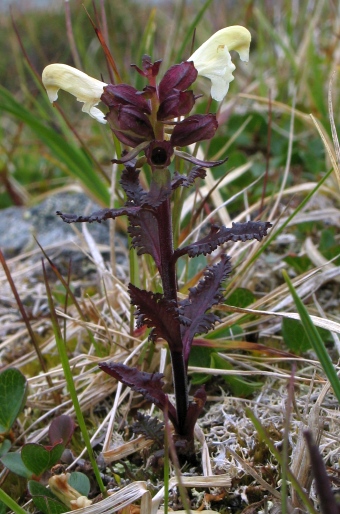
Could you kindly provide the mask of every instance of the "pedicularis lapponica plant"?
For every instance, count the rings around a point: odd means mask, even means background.
[[[206,176],[206,169],[224,164],[225,160],[212,162],[199,159],[180,149],[195,143],[213,138],[218,126],[216,115],[211,113],[189,115],[198,97],[189,89],[200,73],[212,81],[211,97],[221,102],[227,92],[235,67],[231,61],[229,50],[237,50],[242,60],[248,60],[251,33],[243,27],[236,26],[220,30],[201,46],[187,61],[170,67],[159,80],[161,61],[152,62],[150,56],[143,56],[142,67],[132,66],[147,82],[142,92],[127,84],[106,84],[62,63],[47,66],[43,72],[43,81],[51,102],[56,101],[59,88],[71,93],[84,103],[83,110],[102,123],[108,123],[114,134],[124,147],[121,157],[112,161],[125,165],[119,181],[126,195],[125,205],[120,208],[98,210],[90,216],[56,213],[66,222],[99,222],[127,215],[132,245],[140,254],[150,254],[158,270],[162,286],[162,293],[144,290],[130,283],[128,289],[132,305],[137,307],[136,314],[137,328],[145,325],[151,329],[149,337],[152,342],[162,338],[168,345],[172,363],[175,406],[163,391],[163,374],[144,372],[117,362],[106,362],[99,365],[101,369],[141,394],[168,415],[179,439],[192,443],[195,424],[207,400],[204,386],[195,391],[193,401],[189,401],[187,372],[189,355],[195,335],[209,331],[219,319],[210,309],[223,300],[223,283],[231,271],[230,258],[221,251],[216,263],[206,267],[201,280],[190,289],[187,299],[179,300],[176,265],[179,258],[186,255],[191,258],[209,254],[228,241],[262,240],[271,224],[259,221],[233,224],[231,228],[214,224],[205,237],[183,247],[173,248],[172,195],[177,188],[190,187]],[[143,166],[149,166],[152,172],[148,191],[141,186],[140,173]],[[186,175],[176,172],[180,160],[188,161],[191,167]],[[96,106],[101,99],[108,109],[105,115]]]

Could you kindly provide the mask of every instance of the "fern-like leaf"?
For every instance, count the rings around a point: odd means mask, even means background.
[[[132,166],[127,166],[123,171],[121,176],[120,183],[129,201],[138,206],[142,205],[144,199],[147,193],[141,186],[139,180],[139,176],[140,170],[139,170]]]
[[[175,407],[169,402],[168,397],[162,390],[164,384],[162,380],[164,375],[160,373],[152,373],[143,372],[135,368],[131,368],[122,363],[108,362],[103,362],[98,365],[100,369],[132,389],[137,392],[143,395],[145,399],[153,403],[164,412],[168,408],[168,412],[169,418],[177,429],[177,415]]]
[[[162,338],[167,341],[172,352],[182,352],[182,344],[180,332],[179,310],[175,302],[164,298],[162,294],[158,293],[154,293],[140,289],[130,283],[129,286],[129,292],[132,304],[138,307],[136,312],[138,328],[144,324],[153,330],[151,334],[152,339]]]
[[[161,258],[159,237],[158,224],[153,212],[149,210],[141,208],[137,214],[132,216],[128,216],[129,220],[129,226],[128,231],[132,239],[131,243],[134,248],[138,248],[138,255],[145,254],[150,254],[153,258],[156,265],[159,271],[161,270]]]
[[[212,266],[206,268],[203,279],[201,279],[196,287],[190,289],[189,297],[180,303],[185,317],[191,321],[187,326],[181,326],[182,339],[185,362],[187,363],[193,339],[196,334],[204,333],[208,332],[219,319],[214,313],[206,313],[212,306],[221,302],[222,298],[222,284],[231,270],[230,258],[226,255],[222,255],[220,262]]]
[[[174,253],[174,258],[176,259],[181,256],[187,254],[191,257],[195,257],[201,254],[210,254],[219,246],[229,241],[244,241],[255,239],[259,241],[265,236],[267,235],[267,231],[271,226],[270,222],[254,221],[251,221],[243,223],[233,223],[231,228],[227,228],[224,226],[212,225],[209,234],[205,237],[181,249],[177,249]]]
[[[57,211],[56,214],[61,217],[64,222],[69,223],[82,222],[86,222],[91,223],[96,222],[100,223],[108,219],[114,219],[117,217],[124,215],[129,215],[133,216],[137,215],[140,210],[140,206],[125,206],[125,207],[114,209],[107,208],[96,211],[90,215],[86,216],[74,214],[68,214]]]
[[[171,185],[171,186],[173,190],[181,186],[184,187],[188,187],[192,185],[193,185],[194,181],[198,178],[204,179],[206,175],[206,170],[203,168],[199,166],[194,166],[196,167],[192,168],[188,175],[181,175],[177,172],[175,172]]]
[[[162,446],[164,439],[164,424],[155,417],[144,414],[137,412],[137,420],[132,426],[132,432],[137,435],[143,435],[147,439],[151,439],[160,446]]]

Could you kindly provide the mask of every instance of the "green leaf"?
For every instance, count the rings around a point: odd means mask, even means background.
[[[68,507],[67,507],[57,499],[57,497],[48,489],[44,486],[38,482],[32,480],[28,482],[28,489],[32,497],[33,502],[37,509],[45,514],[62,514],[69,511]]]
[[[0,446],[0,458],[6,454],[7,454],[9,450],[11,447],[11,441],[9,439],[5,439]]]
[[[340,381],[337,375],[336,369],[335,369],[319,333],[313,323],[306,308],[299,297],[295,289],[286,272],[283,270],[283,275],[295,303],[302,325],[309,340],[311,346],[315,352],[326,375],[333,388],[334,393],[340,403]]]
[[[192,21],[191,25],[189,26],[185,32],[184,38],[181,45],[180,49],[177,54],[177,59],[176,57],[175,62],[179,62],[183,57],[185,50],[193,36],[194,31],[196,28],[198,24],[203,17],[205,12],[211,4],[212,0],[207,0],[202,6],[200,10],[197,12],[196,16]],[[186,54],[186,58],[190,57]],[[188,51],[190,50],[189,48]]]
[[[210,366],[212,349],[205,347],[192,346],[189,357],[189,366],[202,367],[208,368]],[[206,374],[202,373],[192,373],[191,377],[191,381],[192,385],[200,385],[205,383],[211,379],[211,375]]]
[[[207,339],[227,339],[232,341],[237,340],[244,340],[244,331],[240,325],[234,324],[230,326],[221,325],[215,328],[204,337]]]
[[[321,232],[319,247],[320,252],[324,252],[330,249],[335,246],[336,246],[336,241],[334,233],[334,231],[330,229],[323,229]]]
[[[339,257],[340,253],[340,247],[337,243],[336,236],[336,232],[332,227],[331,229],[321,230],[321,235],[319,245],[319,251],[324,255],[326,259],[333,259],[334,257]],[[334,262],[335,266],[340,264],[340,259],[338,258]]]
[[[285,262],[290,266],[299,274],[301,274],[307,271],[311,266],[311,262],[308,256],[296,256],[290,255],[286,257],[282,260]]]
[[[0,514],[5,514],[7,509],[6,505],[1,501],[0,502]]]
[[[27,393],[27,381],[21,372],[14,368],[10,368],[0,373],[0,433],[8,433],[17,417],[23,408],[25,404]]]
[[[253,303],[256,299],[255,295],[248,289],[244,288],[237,288],[226,298],[226,302],[227,304],[232,306],[244,308]]]
[[[21,453],[22,460],[25,465],[29,469],[38,477],[42,475],[46,471],[52,468],[59,460],[65,448],[62,443],[57,444],[51,448],[47,448],[39,444],[35,443],[29,443],[23,446]]]
[[[311,344],[304,328],[299,320],[288,318],[283,318],[282,323],[282,333],[284,341],[288,348],[296,354],[300,354],[306,351],[311,348]],[[322,328],[316,327],[316,329],[324,342],[328,341],[332,341],[332,338],[330,332]]]
[[[32,477],[32,473],[25,465],[22,460],[20,453],[10,452],[12,453],[8,453],[1,458],[1,461],[5,467],[6,467],[12,472],[18,475],[27,479]]]
[[[256,390],[262,387],[263,384],[261,382],[249,381],[245,380],[234,375],[223,375],[223,378],[230,388],[232,392],[235,396],[244,397],[250,396]],[[233,366],[227,361],[223,357],[219,356],[216,352],[212,352],[211,357],[211,362],[210,367],[219,369],[224,370],[232,370]]]
[[[190,353],[189,360],[189,366],[193,366],[226,370],[232,370],[233,366],[227,361],[223,357],[219,356],[217,352],[210,348],[205,347],[193,346]],[[235,375],[223,375],[223,379],[228,385],[235,396],[244,397],[250,396],[256,390],[262,387],[263,383],[259,382],[245,380]],[[194,385],[199,385],[205,383],[213,377],[209,374],[199,373],[193,373],[191,376],[191,383]]]
[[[301,354],[311,348],[311,345],[303,327],[299,321],[293,319],[287,318],[283,318],[282,323],[282,335],[285,343],[290,350],[297,354]]]
[[[83,496],[88,496],[90,491],[90,481],[88,477],[84,473],[78,472],[72,472],[68,480],[68,484],[81,494]]]

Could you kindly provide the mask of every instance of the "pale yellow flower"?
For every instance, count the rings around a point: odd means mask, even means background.
[[[59,88],[75,96],[77,100],[84,103],[82,110],[101,123],[106,123],[103,113],[95,107],[99,103],[101,95],[103,94],[103,89],[107,84],[89,76],[73,67],[63,64],[51,64],[44,68],[42,75],[42,80],[48,95],[49,99],[52,103],[57,100]]]
[[[193,61],[199,75],[209,78],[212,82],[211,93],[212,98],[218,101],[222,101],[229,89],[229,84],[234,78],[232,74],[235,69],[235,65],[231,61],[230,51],[233,50],[237,51],[242,61],[249,61],[249,50],[251,39],[251,34],[247,29],[241,26],[232,26],[220,30],[213,35],[192,54],[188,61]]]

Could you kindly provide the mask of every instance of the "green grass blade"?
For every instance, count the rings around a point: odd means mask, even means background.
[[[283,275],[294,301],[307,337],[320,362],[321,365],[333,389],[335,395],[340,403],[340,381],[337,375],[336,371],[327,351],[319,333],[318,332],[311,319],[306,308],[297,293],[286,272],[284,270]]]
[[[0,488],[0,500],[16,514],[29,514],[25,510],[20,507],[17,503]]]
[[[212,2],[212,0],[207,0],[203,5],[190,25],[186,30],[186,34],[184,38],[181,46],[178,52],[176,57],[175,62],[179,62],[182,58],[183,60],[183,55],[187,46],[189,42],[192,37],[194,30],[197,26],[202,18],[205,12],[208,8]],[[188,48],[188,51],[190,51],[190,48]],[[189,55],[186,56],[189,57]]]
[[[0,86],[0,109],[11,114],[18,119],[24,122],[50,150],[58,160],[63,168],[71,175],[75,176],[91,194],[95,196],[101,204],[109,206],[110,202],[110,195],[107,186],[100,179],[95,171],[91,162],[81,150],[73,144],[67,141],[54,130],[43,123],[32,114],[22,105],[4,88]]]
[[[68,390],[76,413],[77,421],[81,431],[97,483],[102,494],[105,498],[107,495],[106,489],[103,483],[97,463],[94,454],[84,418],[78,398],[68,357],[65,342],[62,336],[59,325],[48,281],[44,264],[43,265],[43,269],[46,289],[52,324],[54,334],[61,364],[63,369]]]
[[[290,47],[289,42],[285,41],[278,30],[274,26],[263,13],[259,8],[255,8],[254,13],[259,22],[261,30],[264,31],[262,35],[268,33],[267,41],[276,42],[280,46],[284,53],[287,60],[291,65],[292,69],[294,72],[298,71],[294,49]]]

